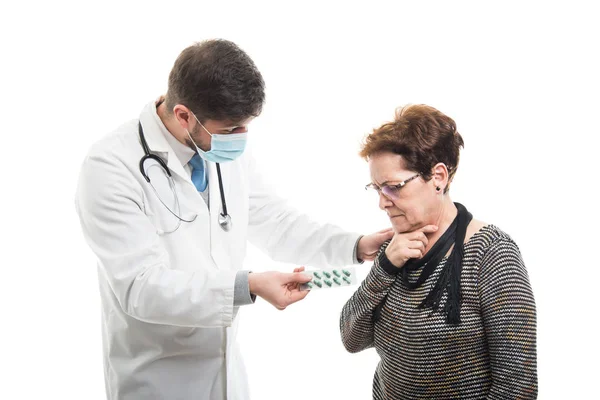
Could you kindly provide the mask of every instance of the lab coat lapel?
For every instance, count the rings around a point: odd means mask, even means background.
[[[223,212],[222,203],[216,164],[212,162],[208,162],[209,184],[211,231],[211,254],[215,262],[218,267],[228,269],[232,268],[231,263],[231,257],[227,250],[226,241],[233,239],[226,235],[232,235],[232,232],[225,232],[221,227],[219,223],[219,215]],[[230,184],[229,173],[230,167],[226,163],[220,165],[224,194],[226,202],[231,201],[229,195]]]
[[[180,161],[166,139],[164,135],[171,133],[165,132],[166,129],[156,114],[156,104],[153,102],[147,105],[140,116],[140,121],[142,125],[145,137],[149,147],[153,153],[156,153],[164,159],[167,163],[168,168],[174,173],[182,178],[182,180],[195,187],[192,182],[190,176],[187,174]]]
[[[183,166],[172,149],[169,149],[168,156],[167,165],[170,170],[179,176],[196,190],[195,186],[191,180],[191,178],[186,172]]]

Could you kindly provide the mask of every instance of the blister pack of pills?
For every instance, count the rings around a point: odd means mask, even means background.
[[[354,285],[358,283],[354,267],[350,267],[348,268],[336,268],[307,271],[303,272],[312,276],[312,281],[301,285],[300,290],[311,290],[335,288]]]

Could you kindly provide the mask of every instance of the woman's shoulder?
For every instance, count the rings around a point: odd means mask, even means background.
[[[468,229],[475,230],[465,248],[465,252],[470,252],[472,261],[480,267],[486,269],[489,267],[496,270],[502,266],[518,265],[520,270],[523,264],[519,248],[511,236],[496,225],[483,223],[474,219]]]
[[[479,232],[484,228],[490,224],[488,224],[479,220],[474,219],[473,218],[467,227],[466,235],[465,236],[465,242],[468,242],[475,234]]]
[[[479,242],[485,249],[497,243],[502,242],[514,243],[514,242],[511,236],[496,225],[473,219],[467,228],[467,231],[465,237],[465,242],[473,242],[471,241]]]

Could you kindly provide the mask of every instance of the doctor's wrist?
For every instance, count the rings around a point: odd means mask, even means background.
[[[356,241],[355,244],[353,251],[353,263],[356,264],[363,264],[364,262],[365,261],[361,258],[363,254],[358,254],[360,253],[359,248],[359,244],[364,235],[360,235]]]
[[[234,288],[234,299],[233,303],[234,307],[237,307],[254,303],[256,299],[256,295],[251,295],[249,288],[249,283],[248,278],[250,271],[242,270],[237,272],[235,279]]]
[[[261,281],[260,273],[255,273],[249,272],[248,275],[248,283],[249,291],[251,295],[258,296],[260,295],[260,291]]]

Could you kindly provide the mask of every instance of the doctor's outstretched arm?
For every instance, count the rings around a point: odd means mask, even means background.
[[[393,230],[387,229],[365,236],[355,233],[348,232],[332,224],[321,224],[290,206],[286,200],[274,194],[272,187],[265,181],[257,170],[255,160],[248,154],[246,160],[248,164],[250,202],[249,207],[249,239],[253,244],[262,249],[273,259],[277,261],[306,265],[319,266],[340,266],[354,264],[364,261],[374,259],[382,244],[393,237]]]
[[[111,289],[123,310],[132,317],[150,323],[196,327],[225,327],[231,325],[234,315],[234,290],[237,271],[208,268],[191,269],[187,271],[172,269],[166,249],[162,246],[155,228],[146,215],[141,187],[121,161],[115,158],[92,153],[84,161],[76,195],[76,206],[85,238],[98,259],[100,270],[109,283]],[[272,284],[277,289],[267,290],[264,284],[260,285],[257,294],[267,296],[269,301],[284,306],[296,300],[297,294],[291,295],[281,281],[299,280],[306,281],[306,274],[279,274]]]

